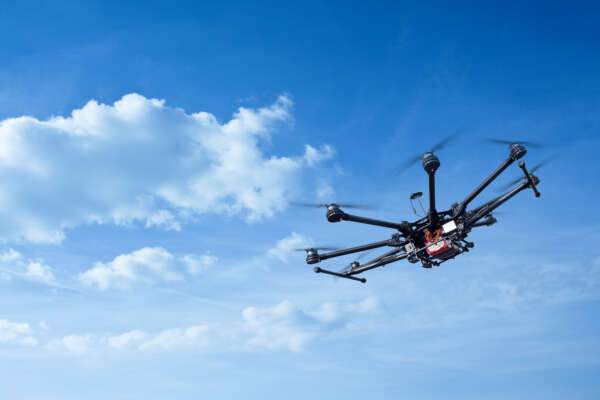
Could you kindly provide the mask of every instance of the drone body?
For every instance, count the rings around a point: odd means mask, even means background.
[[[435,201],[435,174],[441,163],[433,151],[447,143],[447,139],[411,162],[421,159],[423,167],[429,178],[429,210],[424,217],[413,222],[403,221],[399,223],[367,218],[346,213],[340,208],[344,205],[326,204],[327,209],[326,216],[328,221],[333,223],[349,221],[390,228],[399,231],[386,240],[341,250],[320,254],[317,248],[303,249],[307,252],[306,263],[315,264],[327,259],[378,248],[391,247],[389,251],[361,265],[358,261],[352,262],[344,272],[336,272],[316,267],[314,271],[359,281],[364,283],[367,279],[355,276],[366,271],[397,261],[405,259],[412,263],[420,262],[424,268],[431,268],[456,257],[472,248],[474,244],[465,239],[473,228],[493,225],[497,220],[491,215],[494,210],[520,192],[528,188],[533,190],[536,197],[541,196],[536,187],[540,179],[532,174],[539,165],[530,172],[522,161],[518,164],[524,175],[524,181],[513,189],[473,209],[467,211],[468,204],[514,162],[523,157],[527,152],[524,146],[525,142],[494,141],[509,144],[509,157],[462,201],[454,204],[448,210],[437,211]],[[419,192],[410,196],[412,201],[423,194]]]

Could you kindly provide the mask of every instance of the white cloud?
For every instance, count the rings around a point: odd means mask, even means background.
[[[327,183],[323,181],[321,181],[318,186],[316,192],[317,197],[320,199],[331,199],[333,196],[335,192],[332,186],[331,186]]]
[[[177,221],[175,216],[167,210],[163,209],[153,213],[147,218],[146,223],[146,227],[150,227],[154,226],[163,227],[168,230],[181,231],[181,224]]]
[[[192,275],[197,275],[203,272],[210,266],[217,262],[218,258],[214,256],[209,254],[203,255],[187,255],[182,258],[182,261],[185,265],[188,273]]]
[[[23,258],[21,254],[13,249],[9,249],[0,255],[0,262],[6,263],[20,260]]]
[[[343,305],[333,302],[324,303],[312,312],[305,312],[288,301],[283,301],[276,306],[264,308],[250,307],[243,310],[244,327],[249,336],[246,340],[246,346],[251,349],[256,348],[264,348],[270,350],[286,349],[295,352],[301,352],[311,342],[330,333],[346,330],[350,326],[349,322],[354,318],[378,309],[378,301],[373,298],[368,298],[361,302]]]
[[[278,241],[275,247],[268,250],[266,254],[270,257],[278,258],[280,260],[287,263],[291,253],[294,249],[300,249],[309,247],[312,245],[312,241],[308,238],[302,235],[292,231],[291,236],[282,239]]]
[[[34,260],[28,259],[18,252],[13,249],[9,249],[0,254],[0,266],[3,270],[2,273],[10,280],[11,276],[17,276],[21,278],[46,284],[51,285],[57,284],[51,267],[38,260]]]
[[[50,267],[39,262],[30,261],[27,266],[27,270],[24,275],[29,279],[38,281],[43,282],[49,284],[54,282],[55,280],[54,276]]]
[[[161,247],[146,247],[130,253],[119,255],[109,262],[95,262],[94,267],[77,276],[81,282],[88,286],[94,286],[101,290],[111,289],[109,288],[127,289],[137,284],[150,284],[160,282],[171,282],[184,280],[184,272],[194,275],[200,274],[217,261],[217,257],[208,254],[202,255],[186,255],[182,257],[177,257]]]
[[[309,167],[313,167],[325,160],[332,158],[334,154],[334,150],[328,145],[323,145],[318,149],[315,148],[309,145],[305,145],[305,151],[304,158]]]
[[[176,271],[176,261],[174,256],[163,248],[157,247],[146,247],[131,253],[117,256],[113,261],[106,263],[96,262],[93,268],[81,274],[79,278],[83,283],[89,286],[97,286],[99,289],[104,290],[112,287],[123,288],[127,288],[136,283],[141,282],[150,283],[156,281],[177,281],[183,279],[182,275]]]
[[[247,341],[247,345],[251,348],[255,348],[259,347],[271,350],[285,348],[295,352],[302,351],[307,343],[315,338],[317,334],[316,329],[315,322],[311,317],[300,310],[287,301],[284,301],[274,307],[264,308],[249,307],[243,310],[243,317],[245,325],[245,329],[250,333],[250,337]]]
[[[258,109],[239,108],[231,120],[221,123],[211,114],[204,112],[188,114],[181,109],[166,106],[163,100],[149,99],[137,94],[127,94],[112,105],[100,104],[93,100],[67,117],[56,117],[43,121],[30,117],[11,118],[0,121],[0,171],[3,184],[0,190],[0,216],[3,222],[0,228],[0,239],[55,243],[64,239],[66,229],[88,223],[128,224],[134,221],[143,221],[147,227],[157,226],[178,231],[182,223],[200,213],[242,214],[249,221],[269,217],[286,206],[286,200],[299,182],[298,177],[302,169],[332,157],[333,151],[327,144],[318,149],[307,145],[304,154],[294,157],[280,157],[261,151],[260,141],[268,141],[278,124],[291,120],[291,100],[282,96],[271,106]]]
[[[59,351],[65,351],[72,354],[77,355],[82,355],[86,353],[95,345],[97,345],[97,340],[91,335],[68,335],[59,339],[57,339],[49,343],[48,348],[52,350]]]
[[[113,336],[104,337],[91,335],[69,335],[51,342],[49,348],[55,350],[61,350],[80,355],[107,347],[112,349],[121,351],[128,350],[149,352],[170,351],[181,349],[203,349],[214,343],[218,337],[216,331],[208,325],[198,325],[185,328],[177,328],[169,329],[153,334],[137,329]]]
[[[37,339],[33,336],[33,332],[28,323],[17,323],[4,320],[0,320],[0,344],[7,344],[27,346],[34,346],[38,343]]]
[[[200,347],[203,348],[208,347],[212,340],[214,335],[209,327],[205,325],[195,326],[185,328],[178,328],[166,330],[139,345],[139,350],[158,351],[162,351],[171,350],[179,348],[187,348],[191,347],[196,348]]]
[[[106,340],[109,346],[117,349],[122,349],[127,348],[138,345],[147,337],[146,333],[140,330],[134,330],[115,336],[110,337]]]
[[[368,298],[362,302],[340,305],[336,303],[327,303],[316,307],[316,312],[304,311],[288,301],[283,301],[273,307],[248,307],[242,310],[241,320],[236,320],[223,323],[208,323],[168,329],[153,333],[138,329],[111,336],[100,336],[89,334],[82,335],[74,334],[51,340],[47,347],[52,350],[61,351],[79,355],[108,348],[118,351],[160,352],[187,349],[218,351],[250,351],[259,349],[273,351],[285,350],[295,352],[301,352],[313,341],[335,332],[351,331],[351,321],[374,310],[370,307],[364,309],[363,304],[377,304],[376,299]]]

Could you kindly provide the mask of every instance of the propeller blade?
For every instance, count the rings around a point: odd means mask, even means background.
[[[339,248],[337,247],[310,247],[308,248],[297,248],[289,249],[289,251],[298,251],[296,252],[305,251],[315,250],[318,251],[320,250],[325,251],[332,251],[339,250]]]
[[[430,148],[429,152],[435,152],[442,149],[452,142],[456,140],[456,139],[460,134],[459,130],[453,134],[449,135],[439,142]],[[404,170],[412,166],[422,159],[423,152],[420,154],[415,156],[408,159],[400,164],[394,169],[396,173],[400,173]]]
[[[343,274],[344,273],[350,272],[352,269],[352,264],[359,261],[360,260],[370,253],[370,251],[366,251],[366,252],[361,253],[355,260],[347,265],[342,269],[339,271],[338,272]]]
[[[488,142],[496,144],[509,145],[516,143],[526,146],[532,147],[535,148],[539,148],[543,147],[543,145],[539,143],[530,141],[510,140],[498,139],[493,138],[489,138],[485,140],[489,141]]]
[[[396,167],[397,172],[401,172],[406,169],[412,166],[422,159],[422,155],[418,155],[409,159],[397,166],[397,169]]]
[[[521,181],[525,179],[524,177],[519,177],[503,185],[498,188],[498,191],[503,191],[508,189],[512,187]]]
[[[369,210],[373,210],[376,208],[370,205],[353,203],[336,203],[339,207],[343,208],[356,209]]]
[[[529,170],[530,173],[533,173],[538,170],[552,161],[556,159],[557,155],[555,155],[545,159],[541,162],[536,165]],[[513,186],[518,183],[524,179],[526,179],[523,177],[519,177],[503,185],[498,188],[498,191],[502,191],[507,189]]]
[[[327,207],[327,204],[323,203],[319,203],[301,202],[290,202],[291,205],[300,207],[311,208],[318,208]]]
[[[331,205],[336,205],[341,208],[371,210],[375,209],[375,207],[366,204],[350,203],[322,203],[300,202],[292,202],[289,204],[296,206],[308,208],[326,208]]]
[[[555,155],[553,156],[551,156],[545,159],[541,162],[529,170],[532,173],[536,171],[545,165],[546,165],[550,162],[556,159],[558,157]]]
[[[451,134],[435,145],[430,150],[432,153],[442,149],[455,140],[460,134],[459,132],[454,132],[456,133]]]

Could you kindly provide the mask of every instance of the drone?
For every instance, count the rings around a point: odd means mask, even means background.
[[[310,203],[300,203],[300,205],[314,207],[326,207],[326,219],[332,223],[347,221],[393,229],[397,231],[390,239],[340,250],[324,247],[313,247],[299,250],[306,251],[306,264],[315,264],[328,259],[390,246],[392,250],[361,264],[358,258],[343,270],[338,272],[316,267],[313,272],[336,276],[365,283],[367,278],[356,276],[372,269],[405,259],[412,263],[420,263],[425,268],[431,268],[467,252],[474,247],[474,243],[466,240],[469,233],[475,228],[494,225],[497,221],[492,212],[523,190],[531,188],[536,198],[541,196],[536,187],[541,180],[533,174],[545,161],[528,171],[524,162],[520,160],[518,164],[524,176],[510,183],[511,187],[521,182],[519,185],[487,202],[469,210],[468,205],[493,181],[512,164],[527,154],[526,146],[539,147],[536,143],[524,141],[512,141],[496,139],[487,139],[492,143],[508,145],[509,155],[491,174],[460,202],[452,204],[448,210],[438,211],[436,207],[435,174],[441,164],[434,152],[442,148],[449,142],[450,138],[446,138],[426,152],[409,160],[404,167],[412,165],[421,160],[423,168],[428,175],[429,195],[429,208],[423,217],[413,222],[392,222],[363,217],[347,213],[341,209],[362,208],[358,205],[349,203],[314,204]],[[410,197],[411,203],[422,196],[422,192],[415,192]],[[322,254],[318,251],[329,251]]]

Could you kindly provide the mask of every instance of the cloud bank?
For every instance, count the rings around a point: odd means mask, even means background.
[[[124,224],[139,221],[150,227],[180,230],[183,223],[202,213],[240,214],[250,222],[268,217],[286,206],[286,199],[297,183],[302,170],[333,156],[333,151],[327,144],[318,149],[306,144],[303,154],[292,157],[269,155],[262,149],[280,124],[291,121],[291,100],[282,95],[272,106],[256,109],[239,108],[229,121],[221,123],[211,113],[203,112],[189,114],[181,109],[167,106],[163,100],[152,99],[133,93],[124,96],[112,105],[101,104],[93,100],[67,117],[57,116],[44,121],[26,116],[0,121],[0,213],[3,223],[0,229],[0,240],[23,240],[40,243],[58,243],[64,239],[66,229],[89,223],[105,223]]]
[[[301,352],[314,341],[327,338],[329,334],[356,331],[354,322],[379,309],[379,304],[376,298],[368,297],[361,302],[342,305],[334,302],[322,304],[313,311],[308,312],[285,300],[271,307],[248,307],[242,310],[241,320],[218,323],[208,323],[168,329],[154,333],[137,329],[114,335],[101,336],[88,334],[72,334],[51,340],[47,347],[51,350],[77,355],[99,350],[157,352],[184,350],[237,351],[282,351]]]

